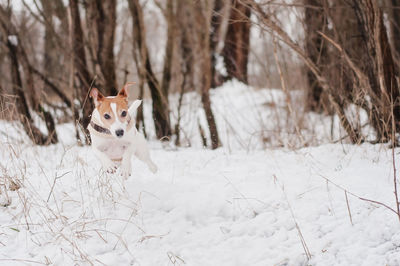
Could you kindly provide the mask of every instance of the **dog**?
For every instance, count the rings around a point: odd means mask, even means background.
[[[100,160],[103,169],[109,173],[114,173],[120,165],[122,175],[126,178],[131,175],[132,171],[131,162],[133,154],[146,164],[151,172],[156,173],[158,168],[151,159],[148,147],[144,136],[136,129],[133,114],[140,105],[142,100],[135,100],[128,109],[128,93],[127,88],[129,84],[128,82],[119,92],[116,96],[110,96],[106,97],[101,94],[98,89],[94,88],[90,91],[90,96],[93,100],[95,107],[92,113],[90,122],[87,128],[90,134],[92,145],[94,152]]]

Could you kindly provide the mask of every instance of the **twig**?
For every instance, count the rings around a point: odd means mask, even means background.
[[[396,128],[394,118],[393,108],[391,108],[391,112],[392,132],[391,136],[392,140],[392,153],[393,173],[393,178],[395,199],[397,214],[400,222],[400,210],[397,186],[396,164],[395,161],[395,154],[394,149],[396,145],[395,144],[395,134]],[[392,101],[393,103],[393,98]]]
[[[69,171],[65,173],[60,176],[57,176],[55,177],[50,191],[46,202],[49,202],[50,197],[52,193],[57,180],[58,179],[64,176],[69,173],[71,173],[71,171]]]
[[[347,191],[344,191],[346,200],[347,207],[348,211],[351,224],[354,225],[352,219],[352,217],[349,204],[347,193]]]
[[[97,77],[97,75],[95,75],[90,85],[87,93],[81,108],[79,113],[82,114],[83,114],[83,110],[85,106],[90,93],[93,85]],[[86,143],[90,143],[90,139],[89,135],[85,132],[85,129],[81,123],[82,117],[84,115],[80,116],[79,115],[79,119],[75,121],[79,126],[85,137],[86,141]]]
[[[23,259],[0,259],[0,261],[9,261],[20,262],[33,263],[46,265],[48,264],[38,261]]]
[[[319,175],[319,176],[335,186],[340,189],[346,192],[350,195],[359,199],[363,201],[365,201],[377,204],[378,205],[380,205],[390,210],[396,214],[397,215],[399,214],[392,208],[384,203],[377,201],[365,198],[359,196],[354,193],[351,192],[339,185],[335,183],[326,177],[325,177],[320,174]]]
[[[137,214],[137,210],[135,209],[133,209],[130,216],[127,221],[123,229],[120,233],[121,236],[122,236],[128,225],[134,215]],[[113,250],[115,250],[122,237],[120,237],[119,237],[113,248]]]
[[[289,113],[289,114],[293,120],[293,121],[296,121],[292,106],[291,96],[290,93],[287,88],[285,82],[279,62],[277,52],[277,43],[275,38],[273,34],[273,38],[274,50],[273,48],[275,62],[277,67],[280,78],[281,83],[281,87],[284,92],[286,97],[285,96],[287,106]],[[298,124],[295,122],[294,125],[297,135],[304,146],[305,141],[303,137],[299,128]]]
[[[310,258],[312,257],[305,240],[300,228],[295,217],[293,210],[286,194],[284,189],[283,185],[280,184],[278,179],[275,174],[274,176],[273,174],[274,180],[274,181],[280,188],[281,189],[289,208],[292,218],[295,223],[297,231],[298,231],[299,237],[301,241],[304,251],[308,260],[312,259]]]
[[[259,17],[263,24],[276,34],[276,36],[292,49],[304,62],[306,65],[315,76],[322,87],[323,91],[327,93],[329,100],[332,104],[336,113],[338,114],[342,127],[344,128],[351,139],[352,143],[358,143],[361,137],[358,131],[354,129],[352,125],[346,116],[342,106],[338,97],[334,92],[335,91],[331,86],[326,78],[322,73],[319,67],[308,57],[299,44],[292,40],[290,36],[262,10],[261,6],[254,0],[241,0],[249,7],[254,11],[257,17]]]
[[[168,253],[167,251],[167,255],[172,264],[175,265],[178,263],[179,263],[179,261],[183,263],[184,264],[186,264],[184,260],[178,256],[169,251]]]
[[[85,105],[86,105],[87,100],[91,91],[93,85],[97,77],[97,75],[95,75],[90,85],[87,93],[81,108],[80,113],[82,113]]]

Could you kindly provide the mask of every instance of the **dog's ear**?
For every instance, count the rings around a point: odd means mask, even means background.
[[[119,91],[118,95],[119,97],[126,98],[128,97],[127,86],[125,86]]]
[[[97,107],[104,98],[104,96],[99,92],[97,88],[92,88],[91,92],[90,93],[90,97],[92,98],[94,102],[96,107]]]
[[[132,117],[133,115],[133,114],[140,105],[142,102],[142,100],[135,100],[131,105],[128,110],[128,112]]]
[[[129,96],[128,93],[128,87],[136,83],[134,82],[127,82],[121,90],[119,91],[118,96],[122,97],[123,98],[127,98]]]

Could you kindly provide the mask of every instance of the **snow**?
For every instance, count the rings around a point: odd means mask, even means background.
[[[16,35],[10,35],[9,34],[8,39],[12,45],[17,46],[18,46],[18,39]]]
[[[75,145],[72,124],[59,125],[57,129],[62,143],[45,147],[33,146],[28,142],[17,124],[0,121],[0,174],[1,202],[11,204],[0,208],[0,265],[30,265],[38,263],[60,265],[301,265],[400,265],[400,222],[395,214],[381,205],[361,200],[356,196],[378,201],[394,208],[392,151],[384,145],[370,145],[329,144],[328,138],[323,132],[309,140],[321,145],[291,150],[287,147],[265,146],[258,131],[276,126],[269,103],[284,104],[282,96],[277,90],[257,90],[234,82],[212,92],[213,105],[224,147],[213,151],[200,147],[196,140],[191,143],[191,147],[167,149],[154,140],[149,142],[153,158],[160,168],[155,176],[138,160],[133,160],[134,174],[127,181],[117,174],[105,174],[100,171],[100,164],[89,147]],[[195,115],[185,112],[182,124],[190,138],[198,138],[193,121],[205,122],[200,109]],[[185,109],[197,110],[194,93],[185,97]],[[9,180],[20,183],[22,188],[14,191],[4,189],[10,185]],[[309,121],[321,121],[320,127],[325,129],[324,121],[331,121],[313,114]],[[395,149],[396,166],[400,149]],[[145,112],[149,110],[148,102],[144,101]],[[347,190],[348,203],[343,189]],[[284,141],[292,141],[289,135]],[[149,133],[153,134],[148,121]]]

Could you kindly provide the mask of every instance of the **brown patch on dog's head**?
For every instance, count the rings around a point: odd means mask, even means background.
[[[113,125],[122,124],[126,122],[129,116],[128,113],[128,99],[127,101],[128,95],[125,87],[115,96],[104,97],[96,88],[93,88],[90,95],[93,99],[101,120],[104,125],[108,128],[112,128]]]
[[[112,124],[118,120],[119,122],[124,123],[126,120],[128,116],[127,109],[128,111],[128,103],[127,99],[119,96],[115,96],[117,97],[106,97],[98,107],[97,109],[98,109],[103,124],[111,127]]]

